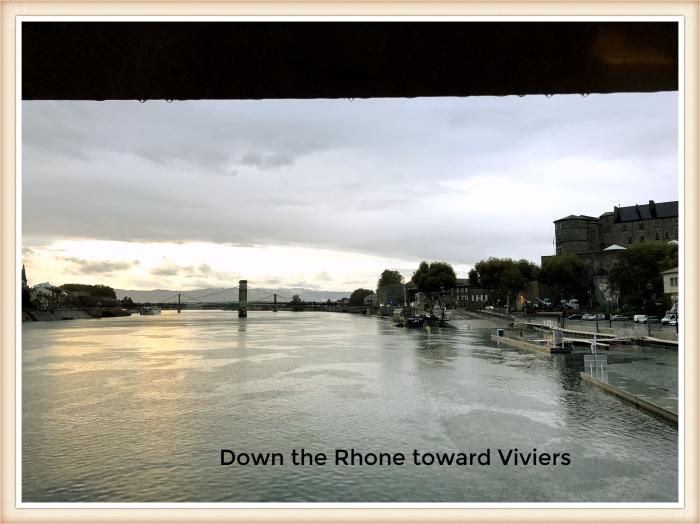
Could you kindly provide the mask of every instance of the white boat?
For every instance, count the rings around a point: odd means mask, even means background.
[[[140,314],[143,315],[160,315],[161,313],[161,308],[158,306],[142,306]]]

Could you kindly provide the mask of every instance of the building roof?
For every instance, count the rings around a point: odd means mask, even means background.
[[[556,220],[553,222],[558,222],[566,220],[580,220],[597,221],[599,217],[593,217],[582,215],[569,215],[569,216]]]
[[[648,220],[658,218],[665,218],[678,217],[678,201],[655,203],[653,200],[646,204],[616,208],[618,219],[621,222],[626,222],[642,220]]]
[[[678,267],[677,267],[675,268],[674,268],[661,272],[661,274],[665,274],[678,273]]]

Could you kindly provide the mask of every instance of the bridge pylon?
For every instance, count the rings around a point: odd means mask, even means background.
[[[239,296],[238,313],[238,317],[247,317],[247,280],[239,280]]]

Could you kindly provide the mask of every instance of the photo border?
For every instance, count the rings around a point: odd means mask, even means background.
[[[697,151],[698,133],[698,54],[698,3],[605,3],[591,2],[575,4],[531,2],[513,3],[326,3],[224,3],[220,4],[180,2],[154,4],[75,2],[56,3],[2,2],[2,11],[2,225],[2,398],[2,522],[68,521],[72,522],[113,520],[146,521],[304,520],[415,520],[546,521],[617,520],[645,522],[667,520],[698,522],[698,428],[697,424],[698,372],[698,328],[685,322],[680,336],[681,348],[685,340],[685,358],[679,362],[679,374],[685,377],[684,395],[679,394],[679,446],[685,457],[685,471],[679,482],[679,496],[684,503],[684,509],[637,509],[641,504],[557,504],[557,509],[545,509],[534,503],[512,504],[470,504],[470,509],[457,509],[454,504],[359,504],[363,509],[342,509],[330,504],[266,504],[266,509],[248,509],[258,504],[243,504],[236,509],[199,509],[209,504],[115,504],[89,503],[55,509],[15,508],[16,484],[15,457],[19,444],[15,430],[15,418],[19,413],[19,397],[16,393],[15,373],[21,372],[21,362],[16,359],[15,349],[21,326],[15,311],[19,306],[17,269],[21,251],[21,239],[16,232],[21,211],[21,193],[14,172],[20,168],[20,142],[15,140],[15,123],[21,135],[21,105],[16,103],[17,59],[22,51],[16,48],[15,22],[18,16],[266,16],[344,16],[351,20],[356,16],[569,16],[582,15],[598,19],[602,16],[684,16],[686,30],[680,33],[685,45],[685,62],[679,73],[685,100],[679,98],[679,117],[684,126],[679,135],[679,171],[684,173],[683,185],[679,187],[681,217],[681,272],[684,318],[698,318],[698,297],[697,274],[683,271],[683,267],[698,267],[698,220]]]

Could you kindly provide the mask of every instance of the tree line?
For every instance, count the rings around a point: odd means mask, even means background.
[[[576,299],[583,303],[593,289],[595,275],[582,259],[571,253],[544,258],[541,266],[525,259],[518,260],[492,257],[477,262],[468,274],[469,286],[483,289],[489,296],[494,304],[514,300],[529,287],[531,281],[536,281],[551,288],[561,300]],[[648,242],[634,245],[619,253],[616,264],[607,273],[607,291],[617,293],[624,308],[656,315],[662,309],[670,308],[669,298],[664,295],[662,271],[678,267],[678,245],[673,243]],[[422,261],[414,272],[411,280],[416,287],[416,291],[426,294],[430,306],[456,286],[456,275],[450,263]],[[388,285],[405,283],[403,276],[397,270],[383,270],[377,282],[377,289]],[[374,290],[360,288],[351,293],[349,305],[362,305],[368,295],[375,294]]]

